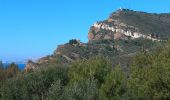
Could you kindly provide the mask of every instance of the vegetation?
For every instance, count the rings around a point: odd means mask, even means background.
[[[17,78],[15,77],[21,73],[21,72],[16,64],[14,63],[9,64],[6,68],[0,60],[0,100],[1,100],[3,96],[2,91],[4,87],[5,89],[4,84],[9,82],[9,83],[13,81],[13,78]],[[11,84],[11,86],[9,85],[11,87],[13,86]],[[10,88],[13,89],[14,89],[14,88]],[[4,100],[6,100],[5,98]]]
[[[0,62],[0,78],[1,82],[0,83],[8,79],[15,77],[16,75],[21,73],[21,72],[18,67],[15,63],[12,63],[5,67],[1,61]]]
[[[170,98],[170,42],[164,46],[159,47],[154,50],[150,52],[144,50],[142,51],[134,57],[133,63],[129,63],[130,67],[129,71],[123,70],[121,65],[113,66],[112,62],[109,58],[99,57],[94,57],[87,60],[83,60],[77,61],[72,64],[65,66],[51,65],[47,65],[47,67],[43,69],[36,70],[28,73],[20,72],[17,67],[13,62],[10,66],[6,68],[0,67],[0,76],[1,80],[0,89],[0,100],[165,100]]]
[[[69,44],[72,45],[79,44],[78,40],[74,39],[73,39],[69,41]]]
[[[167,39],[169,36],[170,28],[169,30],[169,25],[168,25],[170,21],[169,17],[170,15],[170,14],[155,14],[143,12],[134,11],[126,9],[124,9],[120,12],[119,12],[117,16],[115,16],[115,12],[112,14],[111,14],[110,18],[116,20],[122,20],[120,21],[130,26],[133,26],[139,29],[137,30],[142,33],[148,34],[149,33],[155,33],[160,37],[162,38],[160,39]],[[114,23],[112,22],[108,23],[107,21],[103,21],[108,24],[114,25]]]

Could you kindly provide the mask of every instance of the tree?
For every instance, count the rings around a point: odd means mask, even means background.
[[[71,98],[71,100],[98,100],[99,98],[99,88],[104,82],[105,81],[105,77],[111,72],[112,67],[109,59],[101,57],[93,57],[95,58],[91,58],[88,60],[80,61],[76,62],[69,67],[69,78],[70,80],[67,86],[66,87],[66,93],[64,94],[68,95],[69,98]]]
[[[86,79],[77,81],[78,82],[74,82],[70,84],[67,86],[66,85],[65,92],[63,98],[65,100],[97,100],[99,99],[99,95],[98,84],[97,80],[95,80],[95,79],[91,77],[91,78]]]
[[[72,45],[76,45],[80,43],[79,40],[73,39],[69,41],[69,44]]]
[[[113,70],[110,72],[112,73],[110,73],[106,76],[104,84],[103,83],[100,89],[100,100],[121,100],[127,98],[127,88],[126,84],[127,82],[127,78],[124,72],[121,68],[122,67],[118,66]]]
[[[73,82],[81,80],[88,79],[92,77],[96,80],[98,81],[99,85],[101,85],[104,81],[104,77],[110,72],[112,68],[110,60],[106,58],[102,57],[93,57],[95,58],[91,58],[88,60],[80,61],[76,62],[69,67],[69,74],[68,72],[71,83],[72,82]]]
[[[3,70],[4,68],[2,61],[0,61],[0,70]]]
[[[2,81],[3,83],[6,78],[4,68],[2,61],[0,61],[0,81],[1,79],[0,83],[1,85]]]
[[[25,100],[25,98],[23,96],[24,92],[21,90],[23,90],[22,86],[23,84],[21,80],[16,79],[12,78],[14,79],[9,79],[9,81],[6,81],[3,85],[3,86],[0,90],[0,100]]]
[[[18,67],[15,63],[11,63],[6,69],[6,74],[7,78],[11,78],[18,74],[20,71]]]
[[[163,49],[158,49],[153,52],[147,53],[146,52],[144,53],[139,54],[135,59],[135,60],[131,68],[131,72],[128,80],[128,84],[129,96],[132,100],[139,100],[137,99],[144,100],[152,100],[150,99],[157,100],[162,100],[169,99],[170,97],[170,75],[170,48],[167,44],[167,46],[162,48]]]
[[[47,100],[63,100],[64,88],[63,84],[62,84],[61,80],[58,80],[54,82],[51,86],[48,92]]]

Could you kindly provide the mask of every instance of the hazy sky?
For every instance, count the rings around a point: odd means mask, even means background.
[[[112,12],[121,7],[136,10],[150,12],[155,12],[159,13],[164,12],[170,12],[170,0],[0,0],[0,56],[0,60],[7,61],[14,61],[19,60],[44,56],[52,53],[56,49],[57,45],[65,43],[74,38],[79,39],[84,42],[87,42],[87,35],[89,28],[94,22],[102,20],[107,18]]]

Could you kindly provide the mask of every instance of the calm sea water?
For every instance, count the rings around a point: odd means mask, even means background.
[[[20,70],[24,70],[25,66],[27,65],[25,64],[17,64]],[[10,64],[5,63],[4,66],[6,67]]]

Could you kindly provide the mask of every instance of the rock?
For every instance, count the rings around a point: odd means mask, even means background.
[[[135,11],[127,9],[119,9],[119,10],[111,14],[109,18],[103,21],[98,22],[94,23],[90,29],[88,36],[89,41],[94,40],[111,39],[118,39],[118,36],[120,39],[120,34],[119,36],[115,33],[120,33],[125,35],[124,39],[129,39],[126,37],[130,37],[130,39],[143,38],[149,39],[153,41],[163,41],[159,38],[165,38],[168,36],[170,36],[169,32],[170,30],[169,26],[168,28],[170,22],[169,14],[164,14],[162,15],[167,15],[167,23],[163,23],[164,27],[161,26],[156,23],[161,23],[165,21],[165,19],[163,18],[161,19],[162,14],[154,14],[142,12]],[[108,36],[109,31],[111,31],[112,34]],[[100,38],[98,34],[102,34],[102,36]],[[116,37],[114,38],[114,34],[116,34]],[[141,19],[144,18],[143,20]],[[151,33],[151,37],[150,35]],[[129,15],[131,16],[128,16]],[[129,17],[126,17],[127,16]],[[152,35],[153,34],[155,35]]]
[[[68,61],[70,62],[74,62],[74,60],[65,55],[62,55],[62,57],[63,57]]]
[[[132,39],[134,39],[132,41],[138,42],[139,38],[144,38],[139,40],[144,41],[148,40],[157,41],[161,41],[166,38],[170,37],[170,26],[169,28],[170,22],[170,14],[156,14],[141,12],[134,11],[126,9],[119,9],[119,10],[111,14],[108,19],[93,24],[90,28],[88,35],[89,42],[87,43],[83,43],[78,40],[74,39],[65,44],[61,45],[58,46],[58,47],[51,56],[44,57],[40,59],[36,62],[29,61],[26,66],[25,70],[33,69],[37,69],[39,65],[59,63],[62,64],[66,64],[71,63],[79,59],[87,59],[94,56],[99,55],[113,57],[115,57],[120,54],[121,55],[135,54],[135,52],[141,48],[139,46],[134,44],[127,40]],[[151,48],[150,44],[148,47]],[[128,41],[123,41],[126,40]]]
[[[120,33],[115,33],[114,36],[114,40],[118,40],[122,38],[121,37],[124,35]]]
[[[113,38],[112,37],[108,35],[105,35],[104,38],[105,39],[109,40]]]
[[[25,70],[27,72],[31,71],[29,70],[34,70],[36,67],[36,65],[33,61],[29,60],[26,65]]]
[[[108,21],[109,23],[114,21],[112,20],[114,19],[109,18]]]
[[[94,38],[94,34],[91,32],[89,32],[88,37],[89,40],[93,40]]]

